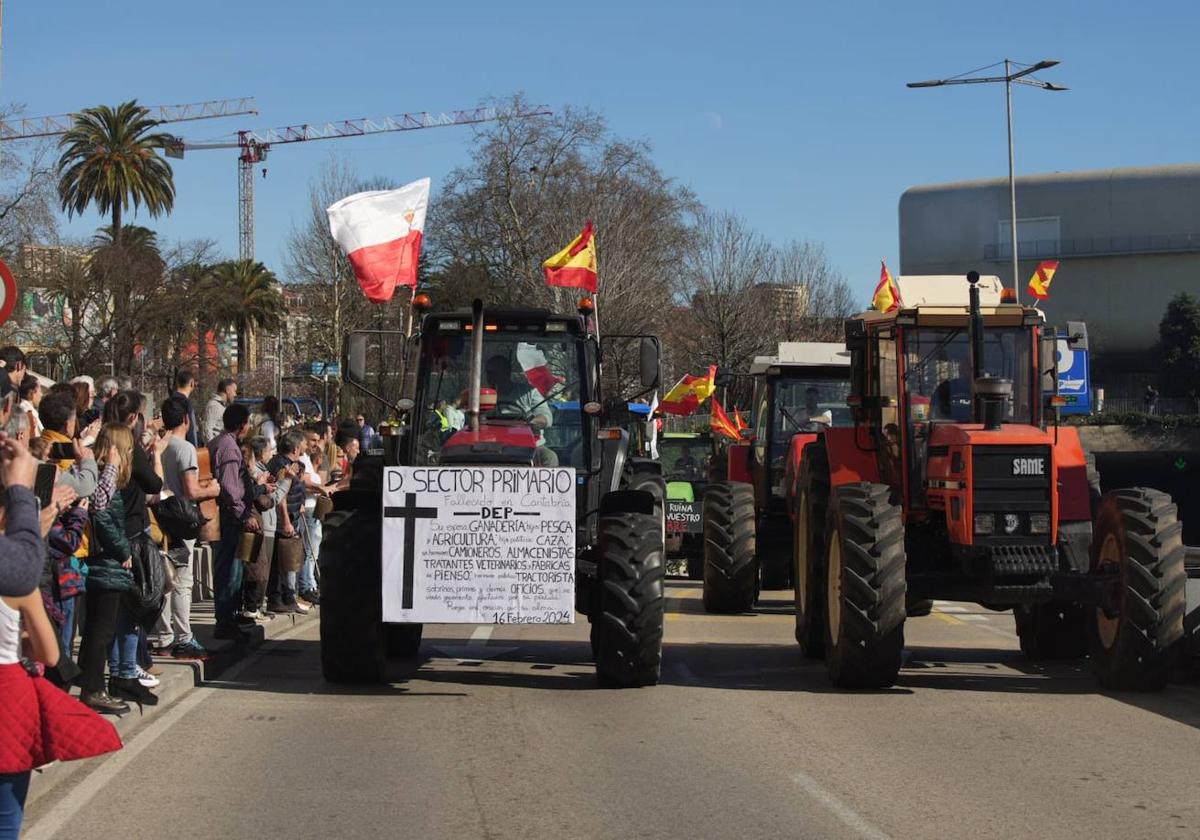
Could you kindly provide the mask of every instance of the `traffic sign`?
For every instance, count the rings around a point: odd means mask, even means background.
[[[2,281],[0,293],[0,324],[5,323],[11,315],[16,305],[18,293],[14,277],[8,266],[0,259],[0,281]]]

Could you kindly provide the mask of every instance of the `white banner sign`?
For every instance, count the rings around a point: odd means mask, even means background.
[[[575,590],[575,474],[572,468],[444,467],[389,467],[385,472],[383,503],[383,549],[382,564],[383,618],[386,622],[439,623],[496,623],[561,624],[574,622]]]

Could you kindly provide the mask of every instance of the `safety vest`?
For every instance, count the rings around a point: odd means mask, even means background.
[[[445,432],[450,430],[451,426],[448,418],[446,414],[440,410],[434,408],[434,413],[437,415],[441,432]]]

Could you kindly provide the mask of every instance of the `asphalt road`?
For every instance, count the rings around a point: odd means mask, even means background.
[[[484,838],[969,837],[1200,837],[1200,689],[1176,685],[1159,695],[1100,695],[1082,662],[1037,668],[1020,657],[1010,615],[949,603],[907,625],[907,663],[896,688],[867,694],[831,691],[821,664],[803,661],[793,640],[790,598],[774,592],[753,616],[709,617],[700,612],[696,584],[672,581],[663,684],[626,692],[595,689],[585,622],[570,627],[428,627],[420,663],[396,663],[390,685],[369,692],[331,688],[320,679],[316,622],[298,627],[226,675],[227,681],[195,691],[77,784],[39,799],[28,815],[26,837],[208,838],[241,836],[305,838]]]

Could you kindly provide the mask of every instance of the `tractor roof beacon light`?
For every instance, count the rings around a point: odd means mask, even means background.
[[[594,313],[595,309],[594,301],[589,297],[582,297],[578,300],[577,309],[580,315],[586,318]]]
[[[1002,304],[1013,303],[1013,304],[1017,303],[1017,294],[1015,288],[1005,287],[1001,289],[1000,296],[1000,301]]]
[[[416,311],[422,313],[429,311],[432,307],[432,303],[429,294],[421,293],[415,295],[412,300],[412,308]]]

